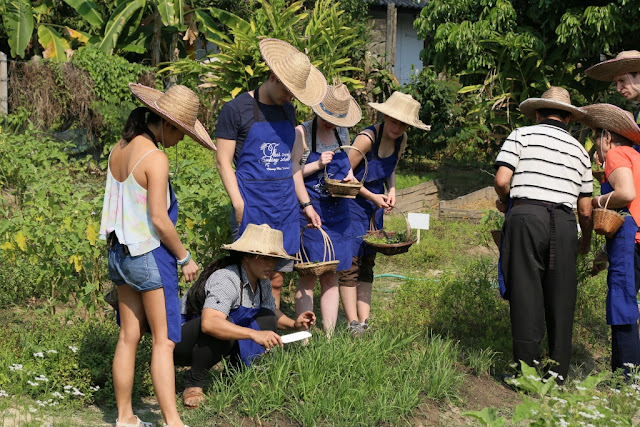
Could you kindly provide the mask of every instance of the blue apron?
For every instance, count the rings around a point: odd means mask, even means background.
[[[613,238],[606,238],[606,248],[609,260],[607,280],[608,289],[606,303],[606,319],[608,325],[623,325],[636,323],[639,316],[634,272],[635,238],[638,228],[632,216],[625,216],[625,221]],[[607,194],[614,190],[608,181],[601,184],[601,194]],[[629,214],[628,208],[618,210],[619,212]]]
[[[257,88],[254,93],[254,122],[249,131],[238,158],[236,166],[236,176],[240,192],[244,202],[244,214],[236,237],[239,237],[249,223],[258,224],[266,224],[283,232],[284,248],[291,255],[298,253],[299,245],[298,204],[292,174],[291,154],[295,140],[295,131],[294,124],[288,120],[274,122],[260,121],[259,93]]]
[[[503,299],[508,300],[509,297],[506,291],[506,286],[502,269],[502,248],[504,240],[504,232],[506,223],[506,219],[512,206],[512,201],[509,197],[507,210],[505,213],[505,220],[502,227],[501,234],[500,244],[499,248],[498,269],[498,282],[500,294]]]
[[[262,294],[260,283],[258,281],[257,290],[260,294],[260,307],[256,308],[244,307],[242,304],[243,295],[242,280],[241,278],[240,297],[240,304],[237,308],[230,310],[229,315],[231,322],[239,326],[250,328],[254,330],[261,330],[255,319],[261,308],[263,295]],[[254,359],[265,352],[265,348],[251,339],[243,339],[237,341],[238,345],[238,350],[237,354],[245,365],[249,367]],[[242,279],[241,265],[238,265],[238,273]]]
[[[175,343],[181,342],[181,326],[183,322],[182,317],[180,300],[178,296],[179,290],[176,258],[162,242],[159,247],[151,251],[157,265],[162,280],[168,329],[168,338]],[[170,203],[168,211],[168,215],[175,227],[178,216],[178,203],[171,183],[169,181]],[[119,326],[120,324],[119,312],[116,308],[116,320]]]
[[[333,244],[336,260],[340,261],[337,267],[338,272],[351,267],[351,255],[349,226],[350,220],[348,199],[344,198],[332,197],[325,188],[324,181],[324,171],[321,170],[304,178],[305,185],[311,201],[314,208],[321,218],[323,228],[327,233]],[[304,215],[300,215],[300,227],[304,229],[303,237],[304,249],[308,258],[302,261],[323,261],[324,249],[324,243],[321,233],[316,229],[304,228],[309,223]],[[350,166],[347,154],[341,150],[336,152],[331,162],[326,165],[327,176],[332,179],[343,179],[348,173]],[[317,152],[316,131],[316,118],[313,122],[311,135],[312,141],[310,153],[307,160],[307,164],[317,161],[321,155]],[[339,145],[343,145],[336,130],[336,135]]]
[[[367,128],[373,132],[375,140],[372,140],[372,148],[366,155],[368,163],[368,170],[365,178],[364,187],[375,194],[384,194],[386,181],[393,173],[396,167],[403,137],[396,139],[394,152],[386,158],[379,158],[378,153],[384,127],[384,121],[379,127],[378,133],[373,125]],[[377,229],[383,229],[383,210],[377,208],[374,203],[358,195],[355,199],[350,199],[349,208],[351,219],[352,255],[358,257],[376,253],[373,249],[363,242],[363,236],[370,230],[370,220],[375,211],[375,225]],[[360,181],[364,174],[364,160],[354,169],[354,176]]]

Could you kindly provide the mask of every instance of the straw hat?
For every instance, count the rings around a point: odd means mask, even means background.
[[[640,72],[640,52],[636,50],[631,50],[629,51],[622,51],[614,59],[606,60],[592,66],[585,71],[586,75],[597,80],[606,81],[614,81],[614,76],[634,72]]]
[[[165,119],[169,121],[196,141],[208,149],[217,150],[204,126],[197,120],[197,116],[199,108],[199,100],[196,94],[190,89],[182,85],[173,85],[164,92],[136,83],[129,83],[129,87],[133,94],[147,107]]]
[[[604,103],[602,104],[595,104],[583,107],[582,108],[586,113],[585,117],[580,122],[593,129],[605,129],[618,134],[630,140],[635,144],[640,144],[640,129],[636,123],[631,113],[616,106]]]
[[[241,236],[232,244],[222,245],[221,249],[280,258],[295,259],[286,252],[283,246],[283,235],[281,231],[276,229],[272,229],[269,225],[265,224],[260,225],[252,224],[248,224]]]
[[[311,63],[308,57],[293,46],[288,43],[278,39],[271,38],[267,38],[260,41],[259,45],[261,53],[267,64],[270,69],[295,97],[304,104],[311,106],[319,103],[324,99],[327,87],[327,83],[323,74],[315,67]]]
[[[566,89],[559,87],[552,86],[542,94],[541,98],[530,98],[522,102],[519,106],[522,113],[527,117],[533,120],[536,120],[536,110],[546,108],[562,110],[571,113],[574,119],[579,119],[584,116],[584,112],[579,108],[572,105],[569,93]]]
[[[325,97],[321,103],[311,106],[314,112],[328,122],[336,126],[343,127],[351,127],[358,123],[361,119],[362,115],[361,109],[353,97],[349,93],[348,89],[343,83],[336,86],[328,86]]]
[[[384,103],[379,103],[369,102],[368,105],[386,115],[396,119],[402,122],[420,129],[428,131],[431,127],[425,124],[419,120],[420,103],[413,99],[411,95],[395,91],[391,95]]]

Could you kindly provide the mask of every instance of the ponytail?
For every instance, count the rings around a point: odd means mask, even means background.
[[[161,121],[161,117],[146,107],[138,107],[131,112],[124,126],[122,133],[122,139],[129,143],[134,137],[149,132],[147,125],[150,123],[157,123]]]
[[[220,269],[225,268],[230,265],[240,264],[243,254],[232,250],[226,257],[212,261],[203,271],[193,285],[187,292],[186,305],[186,313],[187,319],[200,316],[203,308],[206,297],[205,290],[205,286],[208,279],[214,272]]]

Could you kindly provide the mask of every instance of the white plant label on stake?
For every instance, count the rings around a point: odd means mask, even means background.
[[[429,229],[430,218],[430,214],[418,213],[408,213],[408,221],[411,228],[417,230],[417,244],[421,243],[420,242],[420,231],[424,229],[425,230]]]

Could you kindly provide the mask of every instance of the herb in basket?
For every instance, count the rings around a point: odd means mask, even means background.
[[[377,233],[364,236],[364,240],[368,243],[381,244],[389,244],[402,243],[408,240],[407,239],[406,232],[387,232],[382,231]]]

